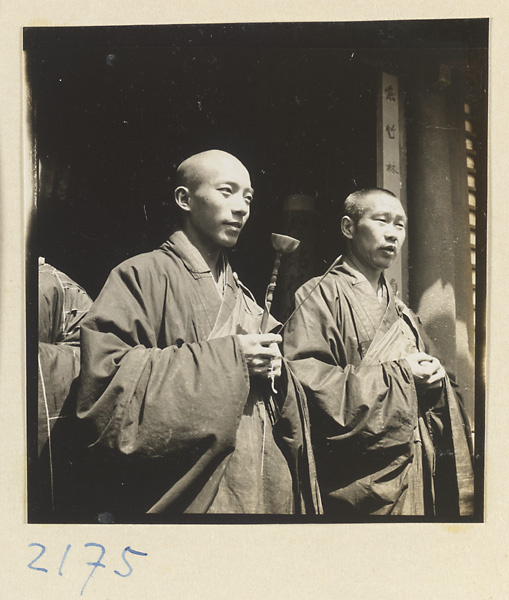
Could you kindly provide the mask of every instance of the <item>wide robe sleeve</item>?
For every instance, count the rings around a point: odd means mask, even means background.
[[[92,302],[86,291],[64,274],[48,264],[43,264],[39,268],[38,329],[39,344],[38,349],[39,409],[39,454],[47,441],[49,428],[59,416],[63,405],[69,393],[72,382],[78,375],[80,360],[80,325]]]
[[[284,353],[307,395],[311,421],[311,432],[316,455],[318,474],[326,511],[337,507],[355,506],[364,513],[389,512],[401,494],[404,473],[412,459],[414,434],[417,423],[417,396],[409,366],[404,359],[363,365],[359,348],[361,341],[358,337],[352,308],[338,292],[334,283],[325,282],[313,292],[290,322],[284,340]],[[296,293],[296,305],[300,304],[314,284],[311,280]]]
[[[36,512],[38,518],[44,518],[59,511],[65,511],[72,504],[71,500],[73,485],[69,483],[74,472],[74,449],[73,408],[69,396],[72,384],[79,372],[80,360],[80,325],[92,302],[84,289],[62,272],[46,263],[39,265],[38,323],[38,354],[37,358],[38,386],[38,404],[37,408],[38,424],[38,461],[31,472],[30,479],[34,494],[31,510]]]
[[[101,488],[117,488],[105,509],[112,510],[120,506],[135,512],[151,510],[183,512],[199,495],[206,482],[223,467],[235,444],[236,432],[249,391],[249,378],[246,364],[237,338],[231,335],[207,341],[202,338],[193,317],[191,296],[185,306],[179,305],[175,288],[183,283],[179,281],[165,285],[158,270],[138,267],[128,261],[113,271],[82,327],[82,365],[78,393],[78,415],[86,426],[88,444],[99,459],[92,470],[102,469]],[[207,498],[199,499],[198,504],[204,512],[215,494],[214,486],[207,485]]]

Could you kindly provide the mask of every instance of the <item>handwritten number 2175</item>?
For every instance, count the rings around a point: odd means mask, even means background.
[[[84,545],[86,547],[95,547],[100,549],[100,556],[94,561],[86,563],[92,567],[79,595],[82,595],[87,585],[97,568],[106,568],[106,565],[102,561],[106,551],[105,547],[97,543],[91,542]],[[122,558],[128,570],[124,574],[114,569],[114,573],[119,576],[124,578],[130,576],[133,570],[132,566],[127,559],[127,554],[142,556],[147,556],[147,553],[134,550],[128,546],[122,551]],[[44,554],[46,550],[45,546],[39,543],[32,543],[28,546],[40,547],[40,552],[27,566],[31,569],[47,573],[49,569],[39,566],[34,566]],[[71,544],[68,544],[64,553],[59,567],[58,574],[62,577],[64,563],[71,548]]]

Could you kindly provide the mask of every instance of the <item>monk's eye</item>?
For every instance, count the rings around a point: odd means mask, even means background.
[[[253,195],[251,194],[246,194],[248,195],[244,196],[244,199],[249,206],[253,200]]]
[[[226,185],[224,186],[220,186],[222,187],[218,188],[221,193],[226,196],[232,195],[233,191],[231,187],[231,186]]]

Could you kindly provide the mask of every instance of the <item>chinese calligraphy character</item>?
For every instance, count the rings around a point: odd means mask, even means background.
[[[387,132],[389,138],[391,139],[395,139],[396,127],[395,125],[390,125],[388,124],[385,128],[385,129]]]
[[[387,101],[392,102],[396,102],[396,93],[392,85],[388,85],[384,90],[385,97]]]
[[[393,162],[389,162],[384,166],[386,166],[386,170],[390,173],[395,174],[399,174],[399,172],[396,167],[396,164]]]

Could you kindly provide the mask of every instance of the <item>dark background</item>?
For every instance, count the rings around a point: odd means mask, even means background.
[[[40,169],[37,248],[40,255],[78,281],[94,298],[112,267],[133,254],[153,249],[165,240],[178,215],[173,199],[173,178],[177,165],[189,155],[210,148],[223,149],[239,157],[251,173],[255,196],[252,216],[231,259],[242,278],[260,300],[271,270],[270,232],[283,231],[282,200],[288,193],[305,193],[317,198],[322,212],[323,232],[329,244],[320,249],[329,260],[338,253],[335,202],[357,186],[376,184],[375,77],[366,69],[353,68],[346,52],[320,49],[186,48],[111,48],[48,53],[43,60],[38,56],[34,90],[36,113],[35,133]]]
[[[177,164],[190,155],[209,148],[221,148],[239,157],[250,171],[255,194],[252,216],[230,258],[235,269],[261,302],[274,260],[269,238],[272,231],[286,233],[287,220],[283,212],[283,197],[301,192],[317,198],[318,233],[313,274],[321,273],[341,250],[338,228],[340,206],[346,195],[357,188],[376,185],[376,60],[382,50],[401,58],[410,48],[459,47],[476,43],[467,20],[370,23],[262,24],[79,28],[28,28],[24,33],[31,104],[31,127],[38,176],[36,197],[37,211],[29,244],[32,261],[39,255],[83,285],[92,297],[96,297],[112,267],[132,255],[155,248],[166,239],[177,218],[173,198],[173,178]]]

